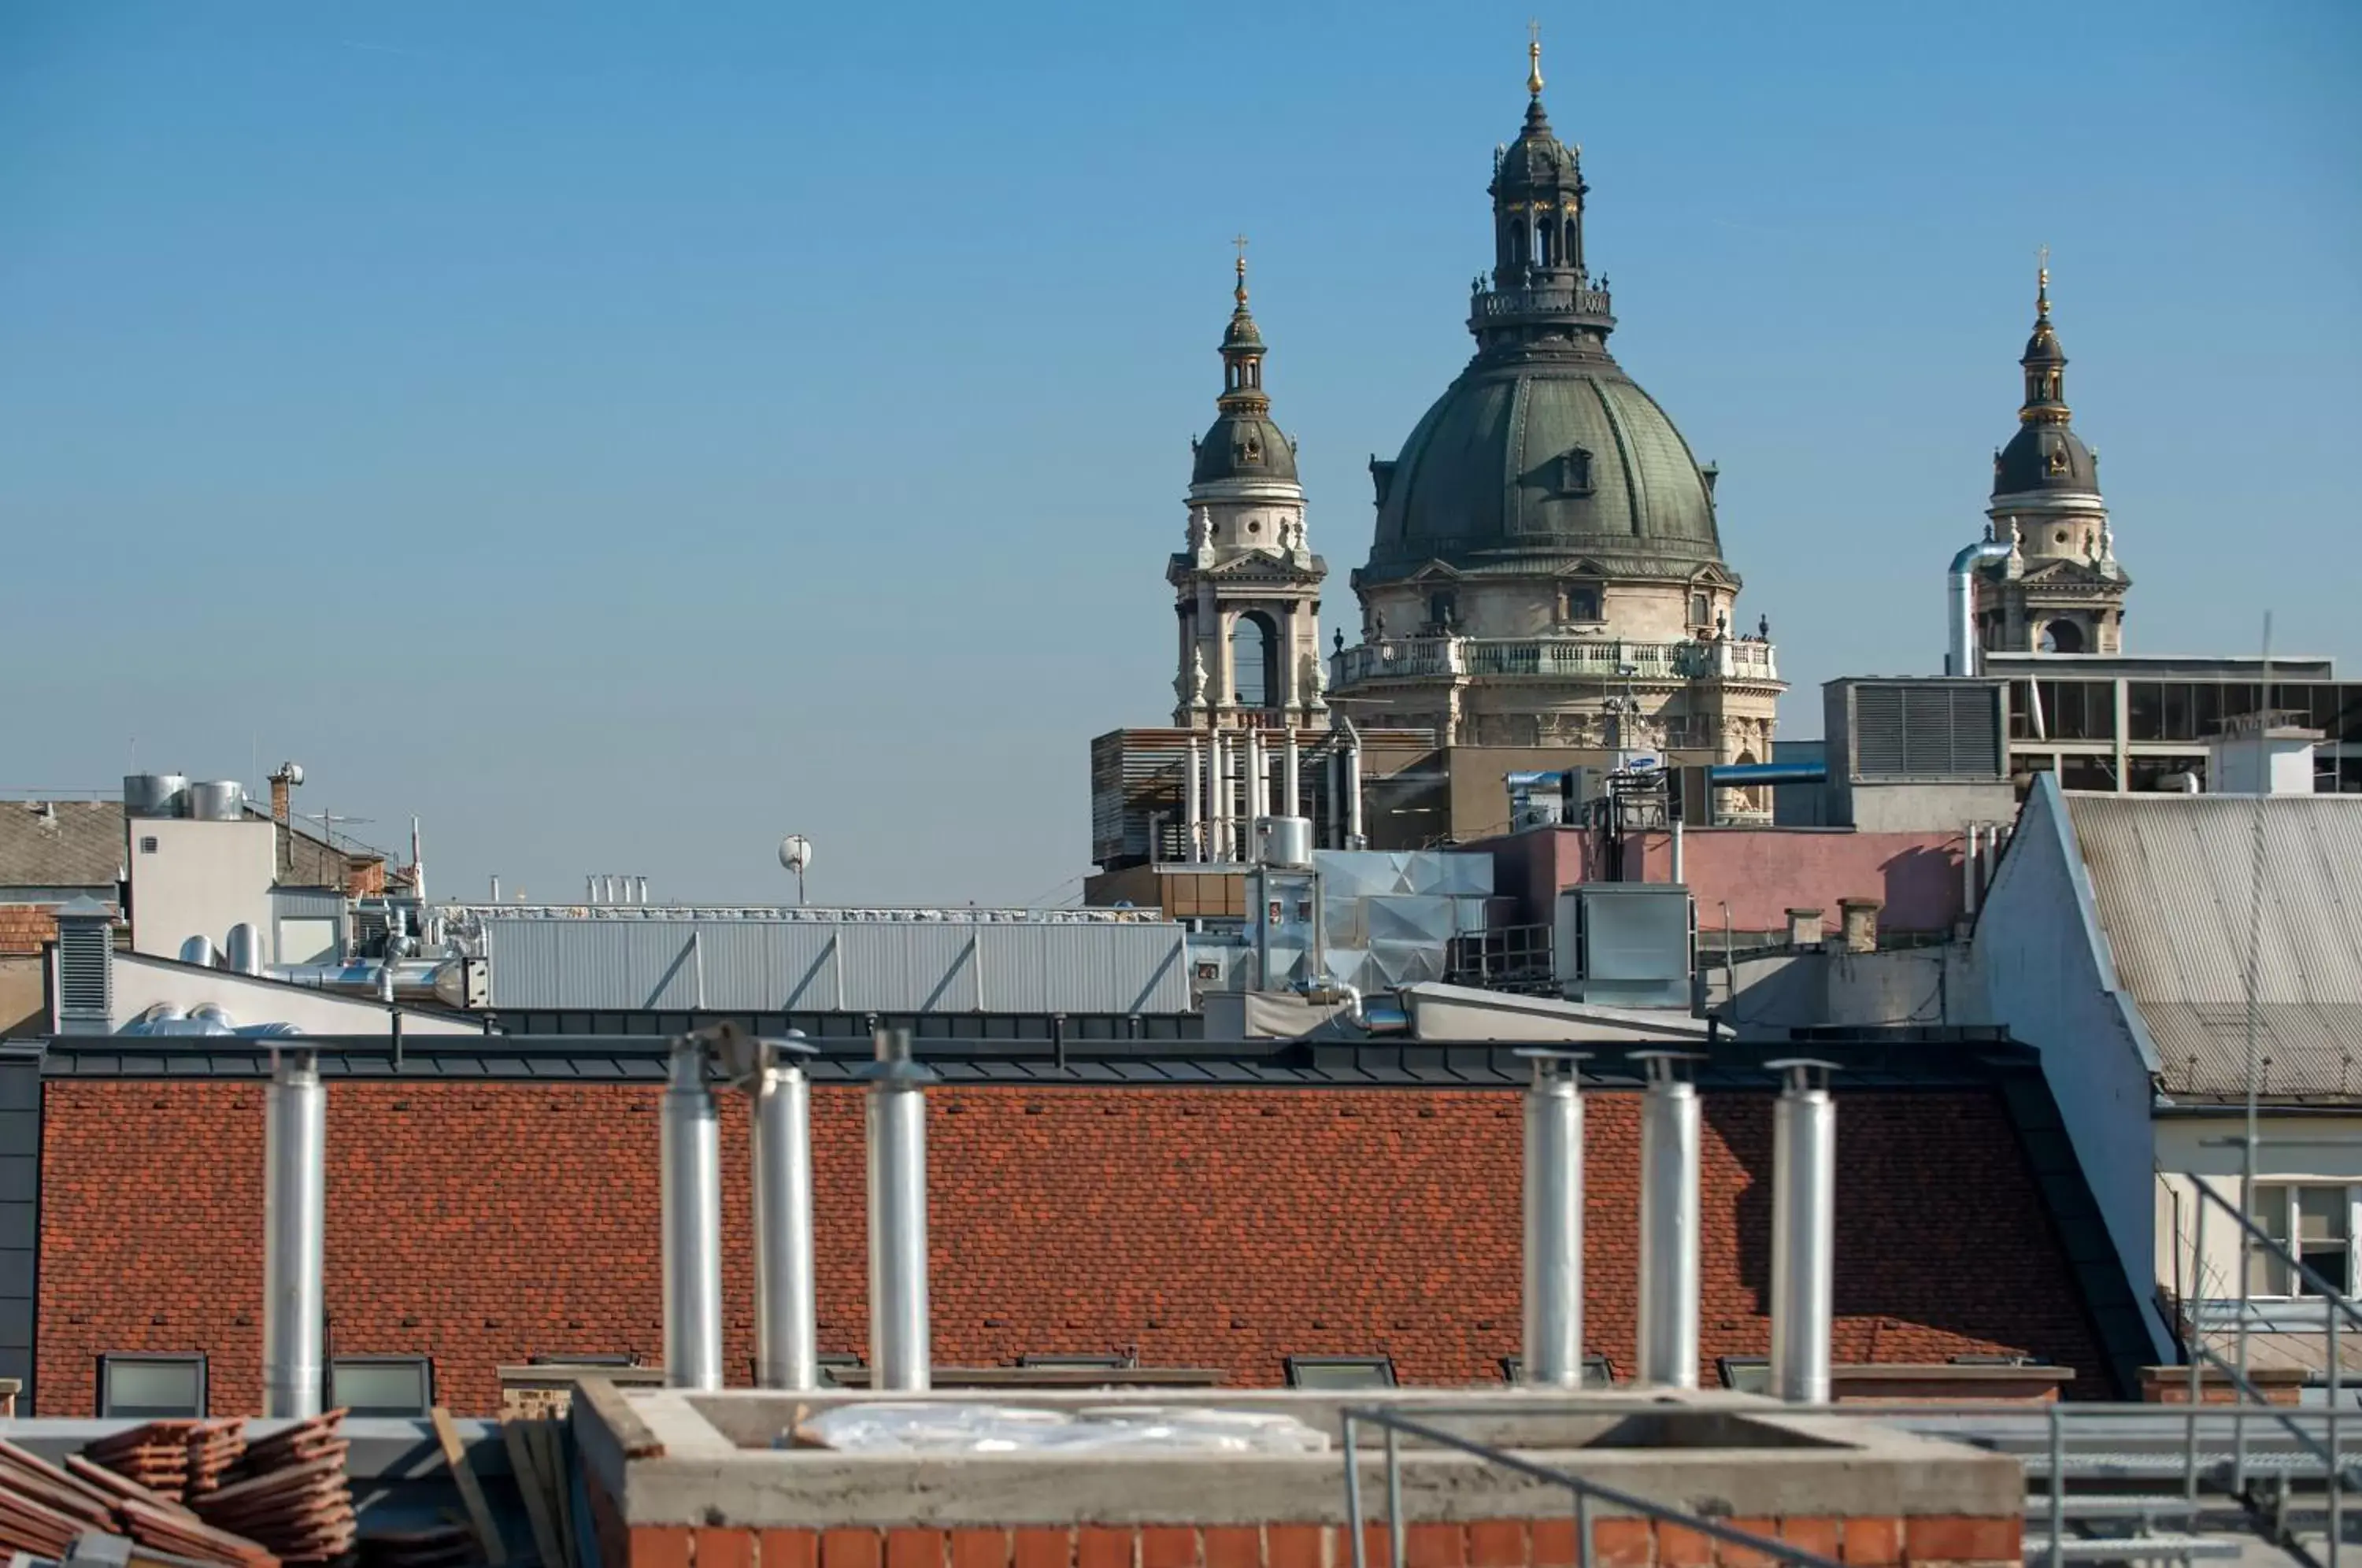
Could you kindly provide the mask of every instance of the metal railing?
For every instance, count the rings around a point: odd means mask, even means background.
[[[2335,1500],[2362,1453],[2334,1470],[2320,1458],[2324,1447],[2312,1433],[2339,1427],[2333,1409],[2261,1405],[2051,1402],[2036,1408],[1992,1401],[1750,1405],[1745,1413],[1772,1418],[1829,1418],[1889,1424],[2003,1452],[2007,1444],[1979,1425],[2025,1423],[2039,1444],[2024,1458],[2038,1461],[2045,1496],[2024,1503],[2025,1522],[2042,1529],[2027,1557],[2052,1568],[2096,1555],[2092,1547],[2120,1548],[2122,1561],[2164,1561],[2187,1557],[2191,1540],[2140,1535],[2076,1539],[2069,1527],[2087,1518],[2069,1485],[2081,1474],[2115,1485],[2125,1480],[2125,1441],[2180,1429],[2178,1456],[2168,1436],[2152,1476],[2180,1480],[2182,1507],[2155,1507],[2158,1518],[2176,1512],[2194,1520],[2210,1491],[2246,1508],[2245,1476],[2263,1463],[2246,1452],[2246,1429],[2262,1420],[2299,1438],[2296,1453],[2268,1466],[2277,1481],[2325,1483],[2332,1506],[2332,1540],[2342,1516]],[[1402,1503],[1401,1438],[1415,1438],[1568,1491],[1582,1564],[1591,1564],[1593,1512],[1599,1506],[1680,1527],[1789,1562],[1818,1564],[1827,1561],[1792,1542],[1772,1540],[1585,1478],[1569,1470],[1440,1428],[1429,1418],[1500,1417],[1502,1407],[1421,1403],[1418,1417],[1384,1407],[1356,1407],[1341,1411],[1352,1568],[1368,1568],[1359,1430],[1368,1425],[1383,1430],[1386,1519],[1390,1537],[1389,1568],[1405,1568],[1406,1517]],[[1516,1411],[1524,1419],[1601,1413],[1602,1406],[1537,1402]]]
[[[1358,1436],[1364,1424],[1382,1430],[1385,1511],[1389,1538],[1388,1568],[1407,1568],[1407,1523],[1403,1507],[1401,1439],[1407,1436],[1474,1457],[1540,1483],[1567,1488],[1579,1568],[1592,1568],[1596,1560],[1593,1527],[1595,1507],[1600,1506],[1693,1531],[1722,1544],[1751,1550],[1775,1561],[1815,1568],[1841,1568],[1838,1562],[1785,1541],[1743,1530],[1718,1520],[1665,1505],[1507,1450],[1478,1441],[1384,1407],[1353,1407],[1341,1411],[1341,1431],[1352,1568],[1369,1568]],[[1446,1416],[1457,1413],[1499,1415],[1497,1405],[1482,1410],[1430,1405],[1429,1412]],[[1518,1410],[1524,1416],[1577,1413],[1581,1407],[1533,1407]]]
[[[2225,1142],[2243,1147],[2242,1201],[2235,1206],[2202,1176],[2191,1182],[2198,1200],[2192,1230],[2191,1287],[2176,1306],[2189,1371],[2187,1399],[2194,1406],[2201,1398],[2204,1368],[2219,1371],[2238,1395],[2268,1411],[2323,1469],[2330,1541],[2342,1540],[2343,1498],[2350,1474],[2362,1474],[2362,1468],[2348,1466],[2339,1441],[2345,1389],[2341,1331],[2362,1326],[2362,1308],[2258,1224],[2246,1209],[2252,1207],[2254,1140],[2243,1136]],[[2296,1410],[2270,1405],[2249,1375],[2254,1315],[2251,1309],[2253,1262],[2258,1250],[2321,1303],[2324,1326],[2326,1401],[2322,1439],[2306,1432]],[[2240,1244],[2233,1357],[2225,1358],[2208,1342],[2206,1320],[2209,1297],[2205,1293],[2208,1270],[2205,1242],[2208,1212],[2220,1208],[2235,1225]],[[2230,1483],[2234,1493],[2257,1507],[2252,1496],[2246,1424],[2235,1430]],[[2284,1507],[2289,1476],[2276,1475],[2279,1503]]]

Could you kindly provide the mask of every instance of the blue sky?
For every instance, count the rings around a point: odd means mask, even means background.
[[[424,815],[432,890],[573,896],[588,870],[646,873],[657,896],[781,898],[777,837],[811,835],[815,900],[1009,900],[1071,893],[1087,850],[1087,738],[1168,716],[1172,641],[1163,558],[1182,538],[1189,436],[1211,418],[1233,233],[1247,232],[1277,418],[1298,437],[1332,624],[1358,624],[1342,578],[1368,548],[1370,454],[1389,454],[1466,359],[1465,282],[1486,263],[1489,150],[1520,122],[1526,10],[1487,6],[1118,6],[17,4],[0,7],[0,507],[15,659],[0,789],[107,787],[136,761],[253,780],[283,756],[310,770],[299,806],[375,819],[358,832],[391,844]],[[1542,10],[1552,122],[1585,149],[1591,257],[1616,286],[1619,358],[1720,470],[1725,548],[1782,647],[1788,734],[1816,734],[1819,680],[1937,666],[1942,564],[1979,529],[1992,448],[2012,432],[2036,244],[2048,243],[2077,427],[2101,450],[2138,650],[2248,651],[2270,609],[2280,647],[2358,660],[2351,451],[2362,412],[2362,8],[2325,0],[2255,6],[2124,2],[2042,7],[1692,5]]]

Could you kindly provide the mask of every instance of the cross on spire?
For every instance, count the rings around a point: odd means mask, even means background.
[[[1235,298],[1240,305],[1243,306],[1247,301],[1246,279],[1248,237],[1242,233],[1234,237],[1233,243],[1237,249]]]
[[[2037,314],[2040,318],[2047,319],[2049,305],[2047,293],[2048,280],[2047,259],[2050,249],[2046,243],[2037,248],[2038,269],[2037,277]]]
[[[1529,92],[1538,99],[1544,84],[1540,63],[1540,25],[1538,19],[1529,19]]]

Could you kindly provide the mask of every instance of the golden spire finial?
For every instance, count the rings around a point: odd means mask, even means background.
[[[1248,295],[1246,282],[1246,251],[1249,241],[1245,235],[1242,234],[1235,237],[1233,242],[1238,251],[1235,266],[1236,281],[1233,298],[1242,309],[1247,304]]]
[[[1538,19],[1529,20],[1529,73],[1527,84],[1532,96],[1538,99],[1543,89],[1544,82],[1540,67],[1540,26]]]
[[[2038,248],[2037,298],[2037,319],[2047,320],[2049,313],[2049,304],[2047,297],[2048,271],[2047,266],[2048,248],[2046,244]]]

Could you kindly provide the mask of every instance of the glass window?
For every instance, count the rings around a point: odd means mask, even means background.
[[[2106,756],[2067,755],[2059,759],[2058,782],[2061,789],[2082,791],[2114,792],[2118,788],[2114,758]]]
[[[2258,1184],[2251,1190],[2250,1211],[2258,1227],[2340,1294],[2352,1294],[2352,1191],[2343,1185]],[[2257,1247],[2250,1253],[2248,1288],[2251,1296],[2281,1297],[2320,1294],[2316,1286],[2294,1273],[2280,1257]]]
[[[2137,741],[2163,739],[2163,683],[2149,681],[2129,681],[2127,685],[2127,738]]]
[[[1582,1382],[1584,1387],[1607,1387],[1613,1386],[1615,1378],[1612,1364],[1606,1355],[1595,1353],[1584,1357]],[[1511,1384],[1518,1383],[1522,1375],[1522,1357],[1518,1355],[1501,1357],[1500,1363],[1505,1379]]]
[[[434,1405],[431,1359],[421,1356],[359,1356],[334,1358],[330,1365],[329,1405],[346,1408],[356,1417],[415,1417],[427,1415]]]
[[[1320,1389],[1359,1389],[1396,1386],[1396,1379],[1391,1357],[1288,1356],[1286,1363],[1288,1386]]]
[[[860,1372],[864,1364],[859,1355],[839,1353],[819,1354],[816,1359],[822,1386],[830,1387],[845,1386],[866,1386],[866,1375],[848,1377],[842,1375]]]
[[[204,1354],[109,1355],[100,1358],[100,1392],[98,1414],[103,1418],[146,1419],[203,1418],[206,1413],[206,1365]]]
[[[1768,1357],[1717,1357],[1717,1370],[1724,1387],[1745,1393],[1769,1394],[1771,1386]]]
[[[1027,1368],[1068,1369],[1124,1369],[1136,1364],[1124,1354],[1110,1353],[1073,1353],[1020,1354],[1018,1365]]]

